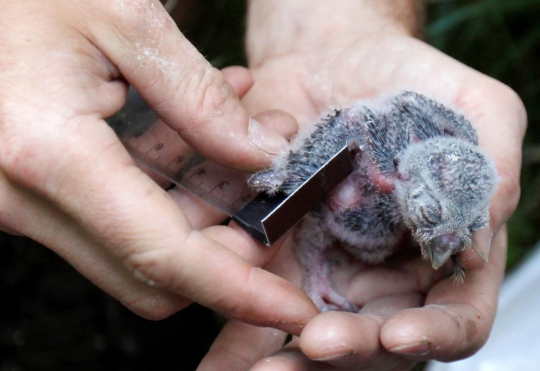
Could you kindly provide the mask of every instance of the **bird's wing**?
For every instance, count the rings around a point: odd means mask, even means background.
[[[291,148],[285,158],[279,161],[271,168],[253,175],[249,181],[252,186],[258,190],[279,191],[287,193],[291,193],[308,179],[330,159],[336,155],[348,142],[350,135],[350,130],[344,117],[343,110],[338,110],[322,120],[308,136],[300,137],[292,143]]]
[[[393,108],[401,123],[409,128],[411,140],[420,141],[439,136],[448,136],[462,139],[476,145],[478,144],[478,138],[475,129],[471,126],[470,122],[461,115],[443,105],[428,98],[420,94],[412,92],[406,92],[395,97],[391,100]]]

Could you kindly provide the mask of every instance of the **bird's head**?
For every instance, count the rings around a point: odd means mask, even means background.
[[[449,137],[431,139],[410,145],[398,158],[398,168],[399,180],[396,185],[396,194],[404,220],[421,248],[423,256],[429,259],[435,269],[441,267],[451,256],[471,246],[473,233],[487,225],[489,220],[489,202],[498,181],[494,165],[478,147],[463,140]]]

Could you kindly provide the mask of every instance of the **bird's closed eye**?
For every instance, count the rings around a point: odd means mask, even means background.
[[[440,221],[440,216],[434,212],[436,211],[432,209],[424,206],[420,206],[419,210],[422,218],[428,225],[433,226],[437,225]]]

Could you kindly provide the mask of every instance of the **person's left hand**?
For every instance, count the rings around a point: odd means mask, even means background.
[[[489,334],[495,315],[499,287],[503,277],[506,247],[505,221],[515,209],[519,195],[520,148],[525,126],[525,114],[519,98],[507,87],[455,61],[420,41],[395,32],[342,39],[331,47],[282,53],[263,57],[251,56],[256,84],[243,101],[253,114],[271,108],[278,108],[294,114],[302,125],[312,122],[329,107],[349,106],[359,99],[372,99],[406,90],[416,91],[459,110],[470,120],[479,134],[480,144],[496,163],[500,181],[491,203],[490,220],[493,236],[485,236],[478,251],[470,248],[458,258],[468,272],[464,284],[456,285],[440,271],[435,271],[419,257],[396,256],[383,265],[368,266],[358,262],[351,264],[338,251],[332,277],[333,286],[348,299],[362,308],[359,314],[340,312],[321,313],[310,321],[300,336],[282,348],[286,335],[275,330],[258,328],[232,321],[227,324],[198,370],[336,370],[407,370],[417,361],[432,359],[450,361],[471,355],[483,345]],[[301,279],[300,269],[293,253],[290,239],[267,268],[299,284]]]
[[[299,334],[302,326],[318,312],[307,296],[288,282],[258,268],[262,259],[277,248],[263,250],[248,235],[220,225],[223,215],[211,214],[194,202],[174,202],[171,196],[138,169],[119,139],[104,120],[123,107],[128,83],[135,88],[163,121],[172,138],[180,136],[194,149],[210,160],[239,169],[253,171],[269,166],[275,153],[287,145],[287,140],[250,117],[239,99],[251,86],[251,75],[244,69],[217,71],[183,35],[158,0],[111,1],[107,0],[3,0],[0,15],[0,222],[0,231],[26,236],[51,249],[91,281],[134,312],[146,318],[157,320],[170,316],[195,301],[230,317],[257,325],[268,325]]]

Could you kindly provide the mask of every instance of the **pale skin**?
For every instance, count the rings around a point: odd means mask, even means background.
[[[463,253],[459,258],[468,272],[464,284],[457,286],[441,270],[435,271],[418,256],[397,256],[380,266],[371,267],[351,260],[338,249],[332,252],[333,260],[339,262],[332,269],[332,283],[338,291],[362,308],[360,313],[330,312],[319,314],[308,323],[302,334],[283,347],[286,335],[274,329],[261,329],[232,320],[226,325],[200,366],[201,370],[248,370],[266,371],[333,370],[408,370],[418,361],[433,359],[449,361],[469,356],[479,349],[487,339],[494,319],[499,288],[503,278],[506,248],[505,222],[515,209],[519,196],[520,148],[526,125],[526,115],[521,101],[511,89],[455,61],[413,37],[418,20],[415,16],[416,2],[344,0],[329,2],[322,0],[300,0],[293,2],[274,0],[251,0],[247,43],[250,66],[256,83],[243,101],[252,113],[276,107],[292,113],[302,126],[312,122],[330,107],[348,106],[360,99],[373,99],[405,90],[417,91],[457,109],[469,119],[478,132],[481,146],[495,161],[500,181],[490,209],[490,228],[478,236],[479,247]],[[300,285],[302,278],[292,249],[294,241],[290,238],[267,268]]]
[[[239,229],[217,226],[224,218],[179,191],[167,192],[136,166],[104,119],[120,109],[124,101],[128,82],[138,90],[165,122],[202,154],[226,165],[252,171],[268,166],[276,152],[288,143],[283,136],[268,128],[268,121],[296,124],[289,115],[275,111],[261,115],[261,123],[252,120],[239,101],[253,83],[246,69],[232,68],[221,72],[213,68],[183,36],[158,0],[28,1],[6,0],[0,17],[0,230],[30,237],[56,252],[97,285],[135,312],[149,319],[162,319],[196,301],[229,317],[257,325],[272,326],[297,335],[317,310],[308,297],[286,280],[256,267],[266,263],[280,248],[264,249]]]

